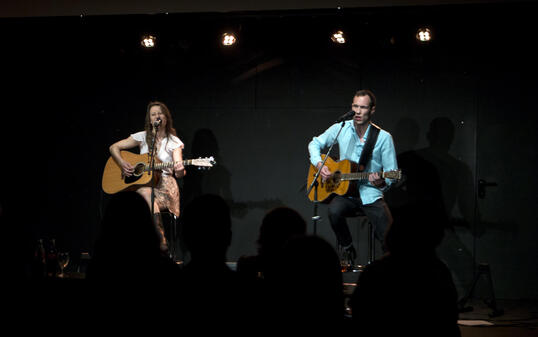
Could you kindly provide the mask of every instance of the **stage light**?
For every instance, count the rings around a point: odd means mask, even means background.
[[[234,45],[237,41],[237,40],[236,36],[232,33],[224,33],[222,36],[222,38],[221,43],[225,46],[230,46]]]
[[[345,37],[343,31],[339,30],[332,34],[331,39],[334,43],[344,44],[346,42]]]
[[[432,37],[432,33],[430,29],[425,27],[421,27],[423,28],[419,28],[416,35],[416,39],[421,42],[427,42],[431,41]]]
[[[141,44],[142,46],[146,48],[151,48],[155,47],[156,43],[156,37],[151,35],[145,35],[142,37]]]

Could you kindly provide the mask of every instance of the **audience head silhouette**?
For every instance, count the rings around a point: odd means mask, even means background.
[[[450,271],[442,261],[435,255],[435,249],[443,238],[443,226],[438,223],[435,208],[425,203],[410,205],[393,211],[394,221],[387,230],[385,242],[389,253],[365,267],[360,275],[351,302],[353,320],[357,327],[363,329],[364,335],[389,336],[410,334],[416,336],[460,336],[458,325],[457,294]],[[416,314],[420,315],[421,324],[408,324],[416,319]]]
[[[306,235],[299,235],[289,239],[283,247],[280,262],[275,281],[277,286],[278,296],[284,296],[282,311],[286,318],[299,324],[308,323],[313,325],[340,322],[344,317],[344,304],[343,283],[339,258],[333,247],[326,241],[318,236]]]
[[[159,246],[159,239],[155,230],[149,206],[142,196],[135,192],[123,192],[113,195],[106,208],[101,224],[101,233],[96,242],[93,257],[88,270],[88,277],[98,277],[102,274],[109,278],[115,275],[121,275],[127,271],[133,272],[161,258]]]
[[[266,214],[262,221],[258,241],[260,255],[271,255],[280,250],[289,238],[295,235],[306,234],[306,223],[300,214],[296,211],[287,207],[279,207],[272,210]]]
[[[186,206],[183,215],[183,237],[186,247],[190,251],[192,260],[203,259],[218,259],[224,261],[226,256],[226,252],[231,242],[232,233],[231,228],[231,220],[229,207],[223,198],[219,196],[211,194],[206,194],[195,198]]]

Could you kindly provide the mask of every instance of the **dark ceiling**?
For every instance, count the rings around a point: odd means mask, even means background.
[[[325,9],[375,7],[408,6],[417,6],[461,4],[531,2],[529,1],[499,0],[358,0],[342,0],[338,1],[324,0],[301,0],[297,1],[281,0],[262,1],[236,0],[221,1],[217,0],[182,1],[172,0],[139,1],[125,0],[116,0],[112,1],[102,0],[44,0],[40,1],[26,0],[2,0],[0,4],[0,17],[4,18],[27,17],[39,17],[105,15],[140,14],[173,13],[218,12],[235,12],[295,10],[308,9]]]

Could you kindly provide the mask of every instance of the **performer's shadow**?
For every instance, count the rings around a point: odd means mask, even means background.
[[[213,166],[209,168],[204,168],[193,166],[186,166],[186,176],[182,179],[181,198],[181,209],[195,198],[204,194],[213,194],[221,196],[227,201],[232,200],[232,196],[230,188],[230,173],[224,164],[220,155],[218,143],[214,134],[210,129],[200,129],[195,132],[191,145],[190,151],[185,151],[184,158],[191,159],[213,157],[215,162]],[[189,259],[188,251],[182,239],[182,219],[181,215],[177,221],[177,228],[175,233],[173,234],[176,239],[175,251],[176,259],[187,263]]]
[[[265,200],[255,200],[240,202],[235,201],[231,189],[231,174],[220,154],[218,142],[213,132],[209,129],[200,129],[195,132],[192,143],[190,158],[209,157],[214,157],[216,164],[211,168],[207,170],[198,170],[190,169],[184,179],[184,188],[183,186],[184,201],[187,203],[194,198],[200,195],[207,194],[213,194],[221,196],[228,204],[230,208],[232,217],[239,218],[243,218],[249,210],[255,208],[270,209],[282,205],[281,201],[277,199]]]
[[[205,194],[213,194],[218,195],[229,202],[233,200],[232,194],[230,186],[231,182],[231,175],[224,162],[220,154],[218,142],[213,132],[209,129],[200,129],[195,132],[191,145],[192,144],[188,158],[198,158],[213,157],[216,162],[214,166],[208,169],[188,169],[187,174],[184,179],[183,194],[183,200],[186,204],[198,196]]]
[[[473,255],[461,238],[462,234],[470,234],[480,236],[485,230],[478,216],[473,212],[474,198],[472,171],[467,164],[451,155],[449,151],[455,136],[455,126],[449,118],[439,117],[431,120],[427,134],[428,146],[421,149],[414,149],[420,135],[420,129],[416,121],[408,118],[400,120],[393,134],[396,146],[401,149],[397,159],[404,176],[403,180],[396,184],[385,194],[385,198],[390,208],[395,210],[395,216],[401,208],[416,204],[436,210],[437,218],[433,226],[443,226],[445,235],[443,241],[438,248],[438,253],[452,271],[456,282],[461,287],[466,288],[472,280],[472,270],[475,263]],[[457,218],[452,215],[460,213]]]
[[[216,162],[214,166],[208,169],[198,169],[187,166],[187,173],[183,180],[181,200],[182,207],[197,197],[206,194],[214,194],[223,198],[229,205],[232,217],[237,218],[244,218],[250,209],[256,208],[269,209],[282,205],[281,201],[276,199],[272,200],[258,200],[239,202],[235,201],[233,195],[231,188],[231,173],[221,155],[218,141],[212,130],[208,129],[200,129],[195,132],[191,144],[190,153],[186,153],[185,158],[200,158],[213,157]],[[181,230],[178,231],[180,245],[180,249],[185,255],[186,252],[181,243]],[[181,216],[178,223],[181,228]]]

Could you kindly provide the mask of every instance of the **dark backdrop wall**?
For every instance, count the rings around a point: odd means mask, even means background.
[[[338,116],[348,111],[355,90],[370,87],[379,98],[375,122],[393,134],[402,168],[419,178],[419,190],[430,191],[437,185],[440,201],[451,216],[451,225],[438,252],[451,269],[461,294],[470,286],[476,263],[489,262],[498,298],[537,298],[538,270],[536,266],[536,181],[534,177],[537,119],[534,107],[536,52],[532,50],[535,4],[516,5],[491,5],[350,9],[337,13],[322,10],[300,11],[41,18],[0,20],[2,31],[7,32],[2,47],[5,89],[2,93],[4,119],[2,209],[16,214],[25,238],[56,237],[60,246],[76,255],[82,251],[91,251],[99,230],[99,220],[108,198],[101,190],[101,177],[110,144],[142,129],[147,102],[161,99],[171,108],[179,137],[186,143],[184,158],[213,155],[219,164],[210,171],[189,170],[186,178],[181,180],[183,205],[199,193],[216,193],[230,201],[233,217],[233,240],[228,255],[230,261],[255,252],[258,230],[264,213],[279,204],[296,208],[315,229],[310,219],[314,207],[305,196],[309,140],[329,127]],[[226,50],[217,43],[225,27],[239,32],[239,45]],[[414,36],[419,26],[428,24],[433,28],[434,41],[427,45],[418,44]],[[323,204],[319,211],[323,218],[316,226],[317,233],[335,244]],[[359,253],[365,255],[364,225],[357,220],[349,221],[359,243]],[[341,27],[348,35],[348,44],[335,46],[328,38],[333,29]],[[140,48],[140,35],[150,32],[157,36],[157,47],[151,51]],[[386,198],[394,208],[404,201],[407,192],[395,188]],[[481,192],[478,180],[497,183]]]

